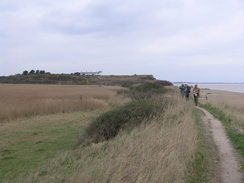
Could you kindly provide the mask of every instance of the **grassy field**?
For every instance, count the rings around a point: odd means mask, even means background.
[[[8,124],[0,126],[0,136],[1,140],[0,145],[0,180],[9,179],[13,179],[22,174],[23,175],[30,172],[32,169],[37,167],[41,165],[48,159],[53,157],[60,152],[66,150],[71,149],[77,139],[89,122],[93,118],[99,114],[96,110],[92,112],[78,112],[53,114],[49,115],[43,116],[32,117],[28,119],[17,120]]]
[[[100,110],[107,111],[111,105],[117,106],[125,103],[129,101],[129,99],[117,94],[117,91],[121,90],[121,87],[111,86],[90,86],[84,85],[80,86],[76,85],[20,85],[4,84],[0,84],[0,123],[13,120],[22,117],[27,117],[36,115],[63,112],[79,111],[84,110],[88,111],[93,110]]]
[[[212,145],[204,137],[204,129],[201,123],[201,114],[194,110],[194,104],[184,100],[173,89],[169,90],[149,90],[137,85],[136,91],[150,92],[147,95],[143,95],[129,103],[130,99],[116,94],[120,87],[106,87],[92,86],[87,94],[92,99],[97,93],[107,95],[108,91],[112,93],[106,99],[102,99],[108,107],[102,108],[88,108],[79,112],[71,112],[32,116],[27,118],[19,118],[0,125],[0,178],[1,182],[37,183],[64,182],[80,183],[96,182],[101,183],[114,182],[118,183],[131,182],[142,183],[153,182],[208,182],[211,178],[210,171],[213,166],[211,161],[213,157],[211,151]],[[83,138],[90,143],[80,143]],[[50,87],[67,87],[65,86],[46,86]],[[110,105],[114,106],[107,110]]]
[[[2,96],[0,100],[0,117],[2,125],[0,127],[0,180],[9,179],[13,179],[19,175],[23,175],[30,172],[34,168],[39,166],[48,159],[53,157],[59,152],[72,148],[83,130],[92,119],[99,114],[113,107],[121,105],[130,101],[129,98],[117,94],[121,87],[89,86],[37,85],[14,85],[2,84],[0,87],[0,96]],[[74,111],[82,111],[80,112],[72,112]]]

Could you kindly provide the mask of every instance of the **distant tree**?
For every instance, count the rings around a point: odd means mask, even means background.
[[[35,73],[37,74],[40,74],[40,71],[38,70],[37,69]]]
[[[75,72],[74,75],[79,76],[81,75],[80,72]]]
[[[24,71],[23,71],[22,75],[28,75],[28,71],[26,70]]]
[[[28,73],[31,74],[35,74],[35,72],[36,71],[32,70]]]
[[[41,74],[45,74],[45,70],[41,70],[40,73]]]

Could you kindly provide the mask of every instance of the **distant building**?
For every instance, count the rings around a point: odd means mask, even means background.
[[[92,76],[99,75],[103,72],[101,71],[97,71],[99,72],[82,72],[79,74],[84,75],[88,75]]]

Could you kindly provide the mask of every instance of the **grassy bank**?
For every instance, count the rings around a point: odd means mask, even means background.
[[[104,113],[103,110],[95,111],[63,113],[39,116],[18,120],[14,122],[6,123],[1,126],[1,149],[4,149],[1,153],[0,167],[2,174],[0,174],[2,182],[37,183],[63,182],[82,183],[91,182],[96,183],[145,182],[207,182],[210,178],[209,170],[211,170],[212,165],[209,156],[213,157],[209,149],[211,149],[211,143],[203,137],[205,132],[201,122],[201,114],[194,109],[193,103],[188,103],[184,100],[172,89],[166,89],[157,84],[152,87],[148,83],[144,85],[139,84],[133,85],[128,93],[123,90],[123,94],[132,97],[132,101],[119,107],[115,107]]]
[[[162,97],[160,101],[164,108],[160,109],[158,114],[149,118],[140,118],[143,122],[134,127],[129,130],[120,130],[116,136],[108,140],[92,143],[86,146],[80,146],[75,149],[64,150],[47,162],[43,164],[32,173],[27,176],[19,177],[15,182],[27,183],[36,182],[44,183],[45,182],[70,182],[75,183],[82,182],[92,182],[96,183],[111,182],[194,182],[206,182],[208,173],[206,170],[208,165],[206,158],[206,154],[200,148],[206,149],[206,146],[202,146],[202,137],[200,138],[199,133],[202,128],[199,124],[201,123],[200,114],[193,111],[194,107],[177,96],[173,92],[166,97]]]
[[[206,104],[202,106],[204,108],[210,112],[223,123],[226,129],[228,135],[235,149],[241,154],[242,158],[244,158],[244,115],[242,110],[224,105],[216,105]]]
[[[150,119],[156,118],[156,117],[160,116],[162,112],[167,109],[171,102],[166,98],[157,96],[159,97],[155,97],[148,99],[143,99],[135,100],[123,106],[114,109],[101,115],[86,129],[86,134],[82,135],[78,143],[80,145],[84,145],[84,143],[96,143],[111,139],[118,135],[119,132],[123,130],[130,130],[140,125],[141,123],[150,122]]]
[[[191,115],[191,111],[186,108],[182,105],[175,107],[171,102],[170,107],[157,118],[150,119],[150,122],[142,124],[136,128],[133,128],[130,132],[126,131],[122,131],[114,138],[110,140],[92,144],[85,147],[81,147],[74,151],[71,150],[61,154],[39,170],[26,178],[18,181],[21,182],[69,182],[137,182],[156,182],[160,181],[165,182],[172,182],[174,179],[181,183],[186,177],[187,166],[193,156],[195,149],[196,137],[195,139],[196,132],[194,128],[194,122],[189,115]],[[186,113],[183,117],[180,114]]]
[[[193,161],[191,163],[188,175],[189,175],[186,182],[189,183],[213,182],[218,182],[218,176],[216,176],[218,165],[217,163],[219,160],[217,149],[217,148],[213,140],[211,133],[206,125],[204,124],[203,119],[203,115],[201,111],[195,109],[193,112],[193,118],[197,127],[198,132],[197,141],[197,146]]]

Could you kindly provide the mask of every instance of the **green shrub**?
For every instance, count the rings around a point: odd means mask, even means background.
[[[130,87],[130,89],[135,91],[142,92],[150,92],[161,93],[165,91],[165,90],[164,86],[157,82],[145,82],[143,83],[135,84]]]
[[[87,143],[92,142],[97,143],[103,141],[108,140],[114,137],[122,130],[127,129],[129,130],[140,124],[144,122],[150,121],[151,118],[159,116],[169,103],[170,102],[165,99],[157,97],[157,99],[153,98],[149,99],[136,100],[123,106],[117,108],[111,111],[105,113],[100,116],[95,120],[91,124],[87,129],[85,135],[79,139],[78,145]]]
[[[159,94],[165,93],[167,91],[165,87],[160,83],[155,81],[153,82],[146,82],[135,84],[130,87],[129,93],[130,97],[134,99],[149,98]]]

